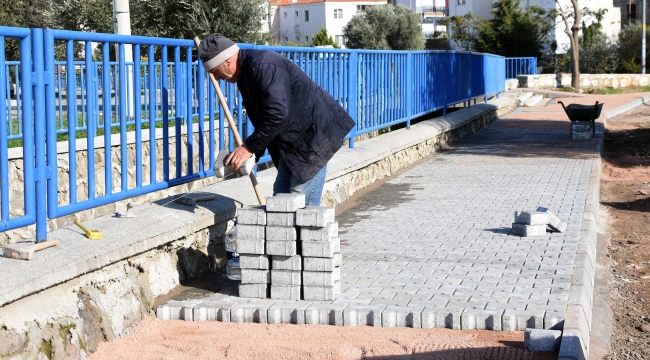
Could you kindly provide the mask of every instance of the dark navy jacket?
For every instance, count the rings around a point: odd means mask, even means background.
[[[344,138],[356,124],[340,104],[330,95],[313,81],[296,65],[276,52],[263,50],[239,50],[239,64],[241,68],[241,76],[237,84],[242,96],[244,105],[255,130],[244,142],[259,158],[267,148],[277,168],[281,156],[284,160],[292,173],[300,182],[306,182],[317,174],[327,163],[342,145]]]

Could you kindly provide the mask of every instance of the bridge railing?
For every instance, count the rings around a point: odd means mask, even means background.
[[[0,184],[0,206],[3,231],[36,223],[36,240],[45,240],[47,220],[215,175],[212,169],[216,152],[226,148],[234,150],[233,134],[224,122],[225,116],[201,62],[197,60],[193,41],[187,40],[50,30],[0,27],[0,39],[14,38],[21,42],[19,62],[4,61],[4,46],[0,46],[0,87],[0,129],[0,175],[7,179],[9,140],[22,146],[24,185],[22,202],[13,200],[6,180]],[[352,148],[355,136],[400,123],[410,124],[411,119],[460,102],[505,91],[505,58],[488,54],[446,51],[382,51],[260,46],[240,44],[241,49],[264,49],[278,52],[298,65],[310,78],[327,91],[346,109],[357,125],[347,136]],[[221,81],[220,85],[230,111],[234,113],[240,135],[244,138],[254,132],[236,85]],[[133,63],[125,60],[126,46],[133,46]],[[65,55],[55,55],[54,46],[65,47]],[[268,154],[259,161],[269,161]]]
[[[533,57],[512,57],[510,58],[505,58],[506,79],[515,79],[519,75],[533,75],[537,74],[537,58]]]

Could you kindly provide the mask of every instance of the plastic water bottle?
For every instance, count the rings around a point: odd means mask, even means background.
[[[228,279],[232,280],[241,281],[241,275],[239,259],[239,253],[237,252],[236,245],[237,231],[236,226],[232,226],[234,227],[227,233],[226,240],[226,259],[227,257],[226,275]]]

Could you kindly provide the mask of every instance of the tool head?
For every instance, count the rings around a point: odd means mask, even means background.
[[[225,165],[225,161],[230,154],[227,150],[223,150],[219,152],[215,162],[214,168],[215,174],[218,178],[224,178],[235,173],[243,176],[248,175],[251,173],[255,165],[255,156],[253,156],[244,162],[238,171],[235,172],[229,165]]]

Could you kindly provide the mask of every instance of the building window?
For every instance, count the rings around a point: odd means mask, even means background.
[[[357,13],[361,13],[366,11],[367,7],[371,6],[369,5],[359,5],[355,6],[357,7]]]
[[[296,36],[296,42],[300,42],[300,37],[298,36]]]
[[[287,12],[284,12],[283,15],[284,18],[288,17],[287,16]]]
[[[295,11],[295,16],[298,17],[299,16],[299,12],[297,11]]]
[[[466,4],[466,0],[458,0],[458,5],[464,5]]]
[[[633,20],[637,18],[636,14],[637,12],[637,7],[635,2],[630,2],[626,4],[626,6],[628,10],[628,20]]]
[[[345,40],[343,35],[335,35],[335,41],[337,44],[341,46],[344,45],[345,41]]]
[[[284,37],[284,41],[287,42],[288,41],[288,37]]]
[[[309,40],[308,36],[305,36],[305,42],[308,43],[309,41]]]
[[[309,11],[306,10],[304,13],[305,15],[305,20],[303,21],[308,22],[309,20]]]
[[[338,18],[342,19],[343,18],[342,9],[334,9],[334,18]]]

